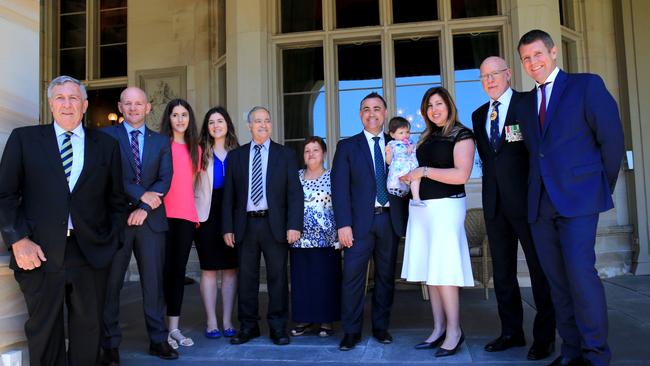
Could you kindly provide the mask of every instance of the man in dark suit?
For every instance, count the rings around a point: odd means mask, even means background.
[[[482,162],[482,201],[493,266],[494,284],[501,324],[501,335],[483,348],[490,353],[526,345],[523,329],[523,311],[519,286],[517,279],[517,259],[518,241],[520,241],[527,261],[537,313],[534,321],[533,334],[534,340],[526,358],[533,360],[546,358],[554,351],[555,321],[549,287],[536,254],[526,216],[527,180],[529,168],[528,155],[519,126],[515,120],[514,110],[522,95],[510,88],[511,71],[504,59],[494,56],[485,59],[480,66],[480,76],[483,88],[490,100],[472,113],[473,128],[476,138],[478,151]]]
[[[393,302],[395,263],[399,237],[405,235],[407,200],[387,193],[386,185],[387,167],[385,163],[385,147],[390,137],[382,132],[388,112],[385,100],[378,93],[372,93],[363,98],[360,105],[360,118],[364,128],[362,132],[338,143],[331,171],[333,206],[340,244],[345,249],[342,285],[342,325],[345,334],[338,348],[343,351],[352,350],[361,339],[366,271],[370,258],[374,258],[374,287],[372,301],[372,322],[373,336],[381,343],[388,344],[393,340],[388,331],[391,306]]]
[[[131,211],[125,228],[123,245],[115,256],[110,269],[107,297],[103,317],[104,325],[102,342],[103,354],[102,360],[105,364],[114,365],[119,364],[119,347],[122,337],[119,321],[120,291],[123,285],[125,274],[133,252],[137,262],[143,295],[143,304],[146,326],[150,341],[149,354],[165,359],[177,359],[179,354],[167,344],[168,331],[164,321],[163,269],[165,248],[165,233],[168,228],[165,210],[162,199],[169,189],[172,176],[171,148],[169,139],[148,129],[145,125],[145,119],[151,108],[144,91],[136,87],[128,87],[121,94],[118,108],[125,118],[123,123],[101,129],[119,143],[122,157],[121,164],[125,189]]]
[[[267,272],[267,285],[269,297],[267,316],[271,339],[275,345],[287,345],[290,341],[286,328],[288,315],[288,284],[287,267],[288,245],[299,239],[303,225],[303,191],[299,180],[295,152],[270,140],[272,124],[268,109],[257,106],[248,113],[248,124],[253,140],[229,153],[224,186],[222,230],[226,244],[238,249],[239,266],[238,279],[238,318],[240,322],[240,332],[230,340],[230,344],[242,344],[260,335],[259,325],[258,304],[260,265],[260,254],[264,255]]]
[[[101,309],[105,293],[107,268],[119,244],[120,233],[126,214],[126,204],[122,186],[119,148],[114,141],[98,131],[83,128],[82,119],[88,104],[85,88],[79,81],[67,76],[59,76],[50,83],[47,95],[54,120],[52,124],[17,128],[10,134],[0,165],[0,232],[11,253],[11,268],[24,296],[29,316],[25,326],[31,365],[94,365],[98,361]],[[66,353],[64,329],[64,305],[67,309],[68,348]]]
[[[563,340],[561,355],[551,365],[580,364],[609,365],[611,354],[607,341],[607,309],[603,287],[595,267],[596,258],[594,249],[599,213],[613,208],[612,195],[624,151],[622,127],[616,103],[599,76],[592,74],[567,74],[556,66],[557,50],[549,34],[540,30],[532,30],[520,38],[518,50],[525,72],[535,80],[536,88],[526,95],[516,113],[530,154],[530,170],[528,192],[528,217],[538,257],[550,285],[559,334]]]

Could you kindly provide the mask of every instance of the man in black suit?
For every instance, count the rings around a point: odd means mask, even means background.
[[[267,316],[272,342],[278,345],[287,345],[290,341],[286,328],[288,315],[288,286],[287,267],[288,245],[299,239],[303,225],[303,192],[298,176],[298,168],[294,151],[270,140],[272,125],[269,112],[266,108],[257,106],[248,113],[248,126],[252,135],[252,141],[230,152],[228,156],[223,198],[223,219],[222,228],[226,244],[238,249],[239,266],[238,279],[238,318],[240,322],[240,332],[230,340],[230,344],[242,344],[260,335],[258,305],[260,254],[264,255],[267,272],[267,282],[269,297]]]
[[[165,247],[165,233],[168,228],[165,210],[162,199],[169,189],[172,176],[172,163],[170,142],[168,138],[152,131],[145,126],[145,119],[151,108],[144,91],[136,87],[128,87],[121,94],[118,108],[125,118],[122,124],[107,127],[101,130],[118,142],[122,156],[121,165],[126,193],[131,211],[123,234],[124,240],[122,248],[117,252],[110,268],[107,296],[103,317],[104,326],[102,343],[104,364],[119,365],[119,347],[122,337],[119,320],[120,291],[123,285],[125,274],[133,252],[137,261],[142,289],[145,320],[150,342],[149,354],[165,359],[177,359],[179,354],[167,344],[168,331],[164,321],[163,270]]]
[[[126,206],[122,183],[119,148],[115,142],[100,132],[82,127],[82,119],[88,104],[85,88],[79,81],[67,76],[59,76],[49,84],[47,95],[55,123],[14,129],[9,138],[0,165],[0,232],[11,253],[11,267],[24,295],[29,317],[24,326],[32,365],[95,365],[98,359],[101,311],[105,291],[107,268],[118,246],[120,233],[126,214]],[[66,353],[64,329],[64,306],[67,307],[68,348]]]
[[[342,290],[342,325],[345,334],[340,344],[339,350],[346,351],[353,349],[361,338],[365,289],[365,276],[370,258],[374,258],[374,276],[375,284],[372,300],[372,321],[373,337],[379,342],[387,345],[394,340],[388,331],[391,307],[393,302],[395,267],[399,237],[405,234],[407,211],[407,200],[387,193],[386,185],[387,167],[385,163],[385,147],[391,138],[382,131],[388,112],[386,102],[379,94],[372,92],[361,100],[359,116],[363,125],[363,131],[338,143],[331,174],[333,206],[340,244],[345,251]]]
[[[494,284],[501,324],[501,335],[483,348],[490,353],[526,345],[523,329],[523,312],[517,274],[517,247],[520,240],[527,261],[537,313],[534,321],[533,336],[534,340],[527,357],[532,360],[546,358],[554,351],[555,319],[548,284],[538,260],[527,221],[527,180],[529,168],[528,153],[524,143],[520,128],[515,119],[514,111],[522,95],[510,88],[511,72],[504,59],[493,56],[484,60],[480,67],[482,85],[490,100],[472,113],[472,120],[483,171],[482,184],[482,199],[488,237],[493,262]]]

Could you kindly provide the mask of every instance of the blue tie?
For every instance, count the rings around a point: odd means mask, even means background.
[[[493,149],[496,151],[498,143],[499,137],[499,118],[498,107],[500,104],[499,100],[492,103],[492,111],[490,114],[490,143]]]
[[[377,195],[377,200],[383,207],[388,201],[388,194],[386,186],[386,177],[385,166],[381,150],[379,143],[380,137],[373,137],[374,143],[374,155],[375,175],[375,179]]]

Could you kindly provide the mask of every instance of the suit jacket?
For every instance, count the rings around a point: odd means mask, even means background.
[[[473,128],[477,143],[477,148],[482,164],[482,202],[485,215],[489,218],[494,218],[499,202],[506,214],[513,217],[525,217],[527,213],[527,182],[529,171],[529,155],[523,140],[507,142],[506,137],[506,126],[515,126],[519,123],[515,119],[516,106],[522,97],[521,93],[513,90],[511,100],[506,115],[504,127],[500,133],[500,138],[495,152],[491,145],[486,128],[487,117],[490,109],[490,102],[486,103],[474,111],[472,115]]]
[[[84,164],[77,182],[70,193],[62,164],[53,124],[16,128],[8,139],[0,165],[0,231],[6,245],[11,249],[11,245],[26,236],[41,247],[47,259],[41,266],[45,272],[60,271],[63,267],[69,216],[71,216],[79,248],[90,265],[96,268],[107,267],[119,245],[120,234],[126,219],[126,201],[123,189],[119,147],[113,140],[93,129],[85,129],[84,150]],[[20,271],[12,254],[10,268]]]
[[[293,230],[302,231],[303,225],[304,194],[298,176],[298,168],[294,151],[272,141],[269,146],[268,164],[266,174],[265,194],[268,206],[270,224],[274,239],[279,242],[286,242],[286,230]],[[241,242],[245,237],[247,218],[247,205],[249,185],[249,174],[250,142],[236,149],[229,152],[224,188],[222,207],[223,216],[222,221],[222,233],[234,233],[236,242]]]
[[[351,226],[355,237],[363,237],[369,232],[373,219],[376,196],[374,162],[365,136],[363,132],[338,142],[331,172],[333,206],[337,228]],[[391,221],[395,234],[401,237],[405,235],[407,212],[407,200],[394,195],[389,194],[390,212]],[[390,136],[385,135],[385,142],[391,141]]]
[[[140,197],[147,191],[151,191],[166,194],[170,187],[173,172],[170,139],[145,127],[144,142],[144,150],[142,154],[141,183],[137,185],[136,180],[135,162],[130,144],[130,137],[122,124],[102,128],[101,131],[109,135],[118,141],[120,147],[122,160],[123,184],[128,197],[130,211],[140,207],[148,212],[145,222],[153,232],[167,231],[168,227],[164,203],[155,209],[140,201]]]
[[[624,151],[624,141],[620,117],[616,103],[599,76],[592,74],[568,74],[560,70],[555,80],[546,113],[544,129],[540,131],[537,109],[537,94],[535,89],[525,95],[523,100],[518,106],[517,119],[522,128],[526,144],[530,153],[530,165],[528,201],[528,222],[534,222],[537,217],[542,184],[559,215],[570,217],[594,214],[611,209],[613,205],[612,196]]]

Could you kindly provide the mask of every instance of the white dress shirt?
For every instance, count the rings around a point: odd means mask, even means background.
[[[82,124],[79,124],[75,129],[71,131],[73,133],[70,138],[72,149],[73,158],[69,180],[68,184],[69,190],[71,193],[83,169],[84,159],[85,133]],[[59,126],[55,120],[54,125],[55,134],[57,139],[57,143],[60,153],[65,138],[65,134],[67,131]],[[74,229],[70,215],[68,218],[68,229]]]
[[[374,150],[375,140],[372,139],[375,137],[379,137],[379,141],[378,141],[384,163],[384,167],[386,162],[385,151],[385,147],[386,145],[383,131],[378,134],[380,135],[374,135],[364,129],[363,132],[369,145],[369,149],[371,154],[373,170],[375,165],[374,162]],[[382,207],[382,206],[375,197],[375,207]],[[387,202],[383,207],[388,207],[391,205]],[[387,175],[387,172],[384,173]],[[374,178],[373,181],[374,184]]]
[[[140,131],[140,134],[138,134],[138,142],[139,154],[140,162],[142,163],[144,147],[144,135],[146,131],[146,128],[144,124],[137,128],[132,127],[128,122],[124,121],[123,123],[126,130],[129,143],[130,145],[132,137],[131,133],[134,129]],[[131,156],[134,154],[130,154]]]
[[[546,102],[546,109],[548,112],[548,106],[553,88],[554,85],[554,81],[558,74],[560,69],[556,65],[556,67],[543,83],[549,83],[545,86]],[[542,96],[541,91],[540,84],[536,82],[537,103],[537,107],[538,113],[541,105]]]
[[[253,204],[252,197],[253,161],[255,153],[256,142],[251,141],[250,146],[249,162],[248,166],[249,170],[247,212],[252,211],[267,210],[268,208],[266,189],[266,176],[270,143],[270,139],[267,139],[262,145],[260,150],[262,171],[262,197],[257,205]]]
[[[500,102],[498,106],[498,115],[499,121],[498,120],[499,128],[498,126],[499,136],[501,136],[505,123],[509,106],[512,96],[513,92],[511,88],[509,88],[496,100]],[[492,104],[495,100],[489,99],[489,103],[488,112],[486,118],[486,128],[488,139],[490,136],[490,128],[491,126],[490,115],[493,109]]]

